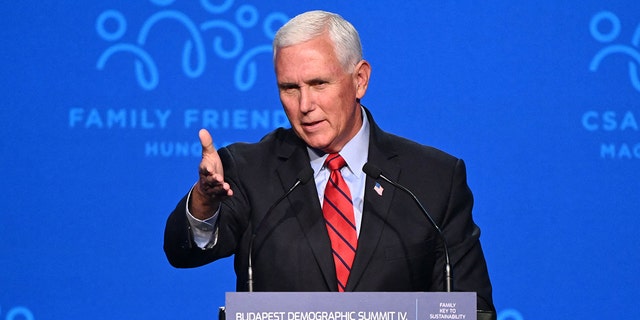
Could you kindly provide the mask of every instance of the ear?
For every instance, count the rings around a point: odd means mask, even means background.
[[[354,68],[353,77],[354,75],[354,80],[356,87],[356,98],[361,99],[365,94],[367,90],[370,77],[371,73],[371,67],[369,63],[365,60],[361,60]]]

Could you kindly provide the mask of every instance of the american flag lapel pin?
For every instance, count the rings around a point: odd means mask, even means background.
[[[374,189],[379,196],[382,196],[382,194],[384,190],[384,189],[377,181],[374,187]]]

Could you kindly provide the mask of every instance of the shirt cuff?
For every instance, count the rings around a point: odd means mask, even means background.
[[[195,244],[202,249],[208,249],[212,248],[217,244],[218,236],[217,220],[219,215],[220,208],[219,206],[213,216],[205,220],[201,220],[194,217],[189,210],[189,206],[188,206],[193,188],[193,186],[187,197],[186,210],[187,217],[192,233]]]

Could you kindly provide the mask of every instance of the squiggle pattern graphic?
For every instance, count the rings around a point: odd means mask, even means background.
[[[590,71],[595,72],[598,68],[603,60],[607,57],[614,54],[623,54],[629,56],[632,60],[628,62],[629,77],[632,84],[635,89],[640,92],[640,78],[638,74],[638,69],[640,65],[640,53],[638,50],[640,43],[640,25],[638,25],[632,37],[631,42],[632,46],[617,44],[611,44],[601,49],[592,59],[589,67]],[[617,39],[620,33],[621,25],[619,18],[614,13],[607,11],[601,11],[593,16],[590,23],[590,31],[593,38],[602,43],[610,43]],[[606,32],[600,31],[600,26],[604,23],[609,24],[610,31]]]
[[[524,318],[520,312],[514,309],[507,309],[500,311],[497,317],[498,320],[523,320]]]
[[[101,54],[97,61],[96,66],[97,70],[103,70],[110,58],[116,54],[128,54],[134,57],[134,71],[137,82],[143,90],[153,90],[159,85],[160,77],[158,67],[151,54],[144,49],[148,36],[159,22],[174,21],[187,31],[189,38],[185,40],[182,50],[182,71],[188,78],[196,78],[202,75],[206,69],[207,57],[204,37],[213,30],[221,30],[229,33],[232,41],[232,46],[225,48],[223,44],[223,37],[219,35],[213,36],[211,48],[214,55],[223,59],[233,59],[239,57],[236,63],[234,75],[234,84],[237,89],[243,91],[251,90],[256,81],[258,70],[255,59],[259,54],[271,53],[271,44],[259,45],[244,52],[244,38],[241,29],[249,29],[255,27],[259,22],[260,15],[256,6],[245,4],[239,6],[235,12],[235,23],[225,20],[210,20],[197,24],[184,13],[176,10],[162,9],[146,19],[138,33],[135,44],[121,41],[127,31],[127,22],[123,14],[116,10],[106,10],[99,15],[96,21],[96,31],[103,40],[114,43]],[[274,12],[267,15],[262,22],[262,31],[269,42],[273,39],[278,28],[289,19],[284,13]],[[235,0],[226,0],[218,5],[211,4],[209,0],[200,0],[201,7],[210,14],[221,14],[230,10]],[[177,0],[150,0],[150,2],[160,7],[168,7]],[[115,26],[110,29],[106,25]]]

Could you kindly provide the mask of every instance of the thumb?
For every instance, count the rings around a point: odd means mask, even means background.
[[[202,148],[202,155],[204,156],[210,154],[217,152],[216,151],[213,145],[213,140],[211,134],[205,129],[200,129],[199,133],[199,137]]]
[[[206,176],[216,174],[224,175],[221,160],[213,144],[212,138],[209,132],[205,129],[201,129],[199,132],[199,137],[202,148],[202,160],[200,164],[200,173]]]

